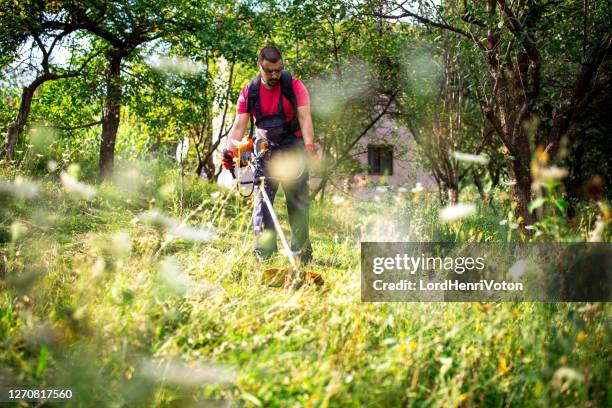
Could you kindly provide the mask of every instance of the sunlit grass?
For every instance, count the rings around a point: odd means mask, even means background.
[[[325,277],[324,289],[309,287],[296,293],[269,287],[261,282],[263,268],[288,265],[280,256],[261,266],[252,255],[251,203],[230,192],[188,177],[180,205],[176,170],[127,168],[132,183],[106,182],[97,187],[95,196],[72,195],[64,190],[59,174],[40,180],[3,176],[0,287],[0,382],[10,379],[31,387],[63,386],[75,389],[77,405],[181,405],[212,400],[255,406],[529,406],[604,405],[609,397],[610,337],[608,304],[361,303],[360,299],[359,242],[365,239],[490,242],[507,240],[507,225],[498,224],[511,208],[498,202],[454,223],[440,225],[436,198],[424,191],[403,196],[398,203],[393,192],[382,192],[380,203],[360,203],[349,198],[312,204],[311,223],[315,260],[306,268]],[[279,193],[276,206],[283,225],[287,225],[283,196]],[[29,194],[6,193],[26,184]]]

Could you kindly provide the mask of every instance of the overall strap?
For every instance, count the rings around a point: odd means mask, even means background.
[[[282,71],[280,79],[281,89],[281,95],[285,96],[289,101],[294,111],[294,117],[290,124],[288,129],[291,134],[299,130],[300,130],[299,120],[298,119],[297,100],[293,86],[292,77],[291,73],[288,71]]]
[[[297,115],[297,101],[293,87],[292,78],[292,74],[288,71],[282,71],[280,79],[281,89],[281,93],[288,99]]]
[[[277,110],[278,114],[284,117],[285,117],[285,115],[283,103],[283,99],[282,84],[281,86],[281,92],[279,92],[279,97]]]
[[[254,131],[254,121],[252,111],[253,107],[255,106],[257,110],[257,116],[260,117],[261,113],[259,109],[259,104],[257,104],[259,97],[259,92],[261,81],[261,77],[262,76],[258,75],[254,78],[253,78],[249,84],[247,102],[247,112],[250,116],[250,124],[249,137],[252,139]]]

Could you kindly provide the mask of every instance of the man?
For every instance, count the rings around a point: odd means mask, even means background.
[[[252,127],[254,118],[257,134],[265,134],[268,141],[268,153],[262,166],[258,166],[255,177],[266,176],[265,190],[272,203],[278,189],[279,181],[269,178],[269,159],[286,152],[296,152],[316,156],[313,127],[310,109],[310,98],[307,90],[302,82],[285,71],[282,56],[276,47],[265,47],[260,52],[258,59],[259,75],[243,88],[237,104],[237,113],[232,129],[229,134],[227,149],[223,153],[223,166],[232,172],[235,165],[234,160],[238,154],[234,141],[241,141],[250,119]],[[304,171],[297,179],[280,183],[285,193],[289,221],[292,233],[291,249],[304,264],[312,259],[312,249],[309,238],[309,206],[308,171]],[[255,200],[253,216],[255,239],[255,254],[260,260],[269,258],[277,249],[276,235],[272,218],[257,185],[255,191]]]

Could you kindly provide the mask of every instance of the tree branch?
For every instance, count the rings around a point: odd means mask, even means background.
[[[54,126],[56,125],[48,126],[53,128],[65,131],[71,131],[80,129],[87,128],[102,124],[102,120],[98,120],[100,121],[97,121],[81,125],[74,126],[70,127]]]
[[[365,14],[371,16],[385,19],[398,20],[405,17],[409,17],[413,18],[419,22],[424,24],[451,31],[462,35],[468,38],[472,38],[469,33],[456,27],[446,24],[434,21],[426,17],[417,14],[410,11],[406,9],[402,5],[402,14],[397,16],[392,16],[381,13],[377,13]]]

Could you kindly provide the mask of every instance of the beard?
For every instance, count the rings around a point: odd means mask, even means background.
[[[271,79],[265,82],[270,86],[276,86],[279,82],[279,80],[277,79]]]

